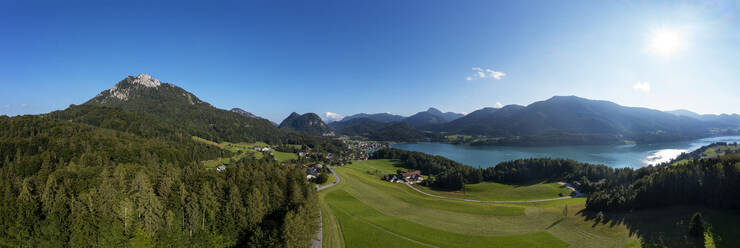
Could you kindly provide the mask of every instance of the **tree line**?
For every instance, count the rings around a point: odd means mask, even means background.
[[[718,158],[694,159],[685,163],[675,164],[666,164],[647,169],[650,172],[638,177],[629,182],[604,184],[588,196],[586,208],[595,211],[618,210],[623,211],[643,208],[660,207],[683,204],[703,205],[710,207],[740,209],[740,154],[735,153],[722,156]]]
[[[428,180],[424,180],[426,184],[432,187],[449,190],[458,190],[463,188],[465,184],[473,184],[486,181],[510,184],[521,184],[545,181],[572,181],[576,180],[597,181],[609,178],[613,180],[622,181],[630,180],[632,175],[632,169],[615,169],[602,165],[596,165],[578,162],[573,160],[544,158],[532,159],[525,159],[503,162],[493,167],[484,168],[476,168],[459,163],[441,156],[435,156],[419,152],[408,151],[392,148],[380,149],[370,156],[375,159],[398,159],[404,168],[420,170],[423,174],[428,176]]]

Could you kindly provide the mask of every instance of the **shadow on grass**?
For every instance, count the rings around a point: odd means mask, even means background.
[[[546,228],[545,229],[545,230],[549,230],[551,228],[555,226],[564,220],[565,219],[561,218],[554,222]]]
[[[611,227],[624,224],[629,230],[630,235],[640,238],[642,243],[642,247],[704,247],[703,241],[688,235],[688,224],[692,215],[697,211],[702,213],[712,235],[716,246],[720,248],[740,247],[740,229],[736,227],[740,220],[740,214],[730,210],[721,210],[690,206],[680,206],[667,208],[647,209],[630,212],[604,212],[600,213],[582,210],[577,215],[595,223],[591,227],[596,227],[600,225],[607,225]]]

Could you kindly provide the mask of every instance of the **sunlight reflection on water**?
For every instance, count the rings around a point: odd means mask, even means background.
[[[648,165],[653,165],[668,162],[673,159],[680,155],[681,153],[688,152],[688,150],[682,149],[661,149],[663,150],[659,150],[648,156],[642,162]]]

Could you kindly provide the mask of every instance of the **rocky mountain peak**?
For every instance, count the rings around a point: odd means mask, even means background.
[[[160,86],[161,82],[158,80],[145,73],[140,73],[132,82],[132,84],[136,84],[141,85],[147,87],[153,87],[155,88]]]

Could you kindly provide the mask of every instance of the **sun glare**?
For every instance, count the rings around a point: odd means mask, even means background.
[[[660,55],[665,56],[670,56],[677,55],[684,48],[685,44],[684,38],[682,33],[676,30],[664,29],[660,29],[653,32],[649,40],[648,47],[650,52]]]

